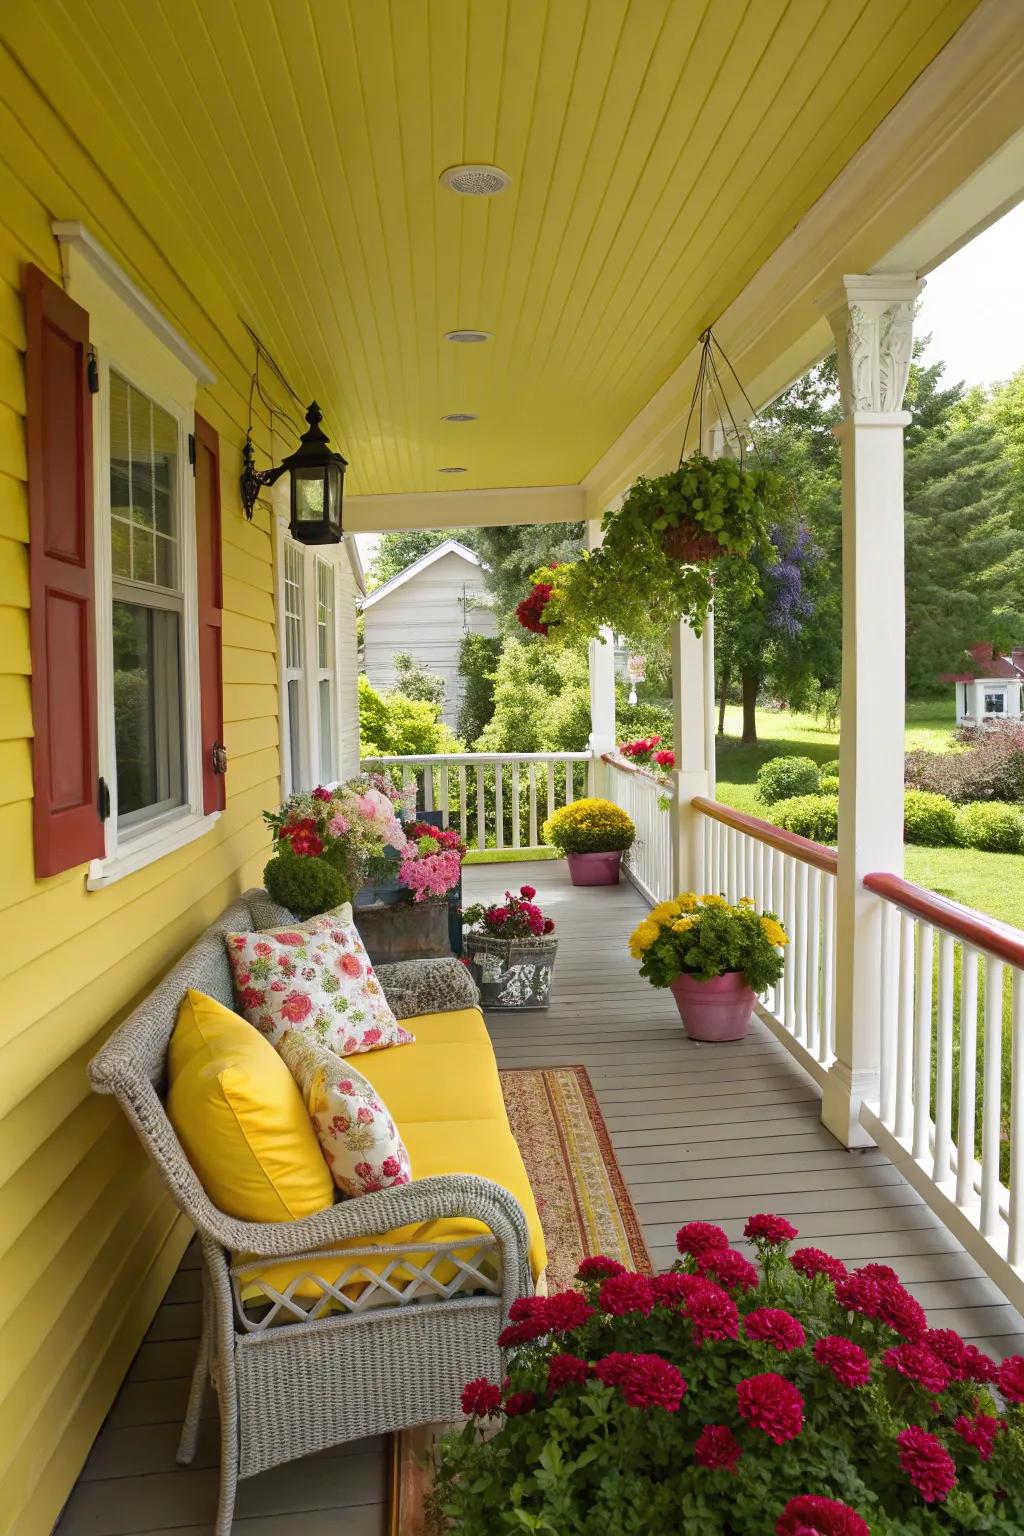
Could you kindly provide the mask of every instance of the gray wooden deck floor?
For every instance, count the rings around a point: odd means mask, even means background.
[[[760,1023],[744,1043],[708,1046],[685,1040],[671,997],[640,982],[625,940],[646,906],[632,887],[573,891],[561,862],[467,869],[468,898],[499,896],[504,885],[530,880],[557,921],[561,939],[553,1004],[548,1014],[492,1015],[488,1020],[501,1066],[583,1063],[593,1081],[657,1266],[674,1257],[673,1234],[684,1219],[714,1219],[737,1241],[747,1214],[766,1209],[790,1216],[806,1239],[849,1261],[893,1263],[938,1326],[952,1327],[996,1355],[1024,1351],[1024,1322],[878,1151],[846,1152],[820,1125],[817,1089]],[[59,1536],[136,1536],[174,1531],[179,1536],[206,1536],[215,1506],[217,1449],[214,1399],[208,1398],[203,1438],[193,1468],[176,1468],[173,1457],[198,1327],[199,1274],[191,1251],[173,1282],[65,1511]],[[381,1536],[386,1522],[386,1446],[366,1441],[268,1472],[241,1485],[235,1529],[242,1536]]]

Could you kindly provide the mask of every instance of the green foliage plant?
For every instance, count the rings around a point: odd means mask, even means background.
[[[835,846],[838,835],[838,796],[823,794],[811,794],[796,796],[778,801],[772,807],[771,818],[780,828],[827,846]]]
[[[425,700],[412,700],[397,692],[380,692],[374,689],[365,675],[361,674],[358,680],[360,720],[360,757],[365,758],[393,755],[425,755],[461,751],[461,743],[441,721],[437,705]]]
[[[757,571],[750,557],[757,550],[767,559],[771,556],[770,528],[786,503],[783,482],[774,470],[743,465],[732,459],[710,459],[696,453],[673,472],[653,480],[638,478],[618,508],[605,513],[602,545],[576,562],[538,570],[532,580],[552,583],[553,591],[543,615],[551,637],[563,642],[595,637],[606,626],[643,648],[643,643],[664,631],[667,621],[685,616],[699,633],[712,600],[716,569],[728,561],[732,588],[738,597],[754,597],[760,590]],[[678,551],[688,538],[696,549],[688,556]]]
[[[325,857],[301,857],[282,851],[274,855],[264,867],[264,882],[270,897],[302,919],[330,910],[352,899],[351,887],[341,870]]]
[[[668,987],[682,974],[703,982],[737,971],[755,992],[762,993],[780,979],[784,966],[782,951],[789,939],[774,913],[758,914],[751,899],[742,899],[734,906],[716,894],[701,896],[689,891],[672,900],[659,903],[638,926],[629,940],[631,955],[640,961],[640,974],[655,987]]]
[[[966,846],[985,851],[1007,853],[1024,853],[1024,812],[1017,807],[999,802],[988,801],[971,803],[960,807],[958,817],[962,841]]]
[[[961,830],[956,808],[952,801],[942,795],[920,790],[907,790],[904,797],[904,840],[908,843],[934,847],[956,846],[961,843]]]
[[[462,684],[457,728],[459,736],[471,746],[475,743],[493,716],[495,705],[495,674],[502,649],[501,637],[471,633],[465,635],[460,644],[458,669]]]
[[[822,794],[837,796],[839,792],[839,778],[837,774],[821,773],[819,787]]]
[[[558,809],[543,823],[543,839],[558,849],[561,854],[624,851],[631,847],[636,835],[635,825],[627,813],[611,802],[600,798],[585,798]]]
[[[757,774],[757,786],[760,797],[766,805],[772,805],[778,801],[797,796],[814,795],[820,792],[820,770],[813,758],[802,756],[779,756],[770,759],[762,765]]]

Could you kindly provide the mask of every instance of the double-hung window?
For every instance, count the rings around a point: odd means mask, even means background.
[[[305,786],[307,774],[305,760],[306,714],[304,657],[305,597],[305,575],[304,552],[301,546],[286,537],[283,543],[284,687],[285,742],[284,747],[285,779],[288,792]]]
[[[336,670],[336,600],[335,596],[336,568],[321,558],[314,557],[314,566],[316,578],[317,688],[317,709],[319,744],[319,777],[322,784],[330,783],[337,778],[337,747],[335,725]]]
[[[278,615],[280,632],[281,758],[284,795],[338,780],[341,760],[339,737],[338,621],[339,617],[338,566],[322,554],[291,539],[283,522],[277,524]]]

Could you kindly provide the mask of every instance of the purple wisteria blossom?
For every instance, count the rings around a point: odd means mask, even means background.
[[[778,556],[777,562],[764,571],[764,587],[767,600],[767,623],[771,631],[791,639],[800,634],[804,623],[813,613],[813,602],[804,590],[805,577],[821,558],[821,551],[807,526],[801,524],[791,540],[777,524],[770,529],[770,537]]]

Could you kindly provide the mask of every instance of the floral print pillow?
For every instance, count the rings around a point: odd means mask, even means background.
[[[288,1029],[305,1032],[340,1057],[413,1042],[414,1037],[399,1025],[379,983],[354,925],[341,908],[305,921],[264,931],[225,934],[239,1008],[251,1023],[276,1046]]]
[[[387,1109],[368,1080],[349,1063],[343,1062],[306,1032],[290,1030],[281,1039],[277,1048],[300,1088],[335,1185],[349,1197],[410,1183],[411,1169],[408,1152]]]

